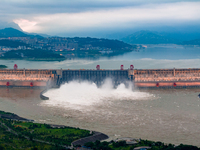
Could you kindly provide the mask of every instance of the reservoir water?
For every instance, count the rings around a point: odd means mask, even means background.
[[[97,88],[96,85],[88,82],[78,82],[74,81],[70,83],[62,85],[59,89],[50,89],[45,95],[51,98],[47,101],[40,100],[39,95],[42,89],[12,89],[0,88],[0,110],[12,112],[29,119],[33,119],[37,122],[56,124],[61,124],[93,130],[99,131],[109,135],[111,139],[122,137],[129,137],[146,139],[176,144],[184,143],[200,146],[199,142],[200,136],[200,100],[197,95],[200,93],[200,89],[161,89],[157,90],[149,89],[137,89],[127,88],[123,84],[118,86],[116,89],[112,89],[111,81],[108,80],[101,88]],[[101,65],[101,68],[110,69],[117,69],[123,63],[127,69],[131,63],[137,68],[196,68],[200,68],[200,48],[194,47],[186,47],[174,45],[161,45],[157,46],[150,46],[146,49],[143,49],[138,52],[134,52],[110,58],[103,58],[96,60],[79,59],[73,60],[68,60],[61,62],[40,62],[20,61],[0,60],[0,64],[8,65],[10,69],[16,62],[20,68],[43,69],[47,68],[55,69],[64,68],[77,69],[81,68],[88,69],[94,69],[97,64]]]
[[[102,57],[98,59],[74,59],[62,61],[58,62],[59,61],[48,61],[50,62],[42,61],[35,61],[13,60],[0,60],[0,64],[4,64],[10,68],[14,68],[13,67],[16,62],[19,68],[36,69],[61,69],[59,68],[68,69],[96,69],[96,65],[99,64],[102,69],[119,69],[123,63],[125,69],[129,68],[131,63],[136,67],[134,68],[143,69],[166,68],[200,68],[200,47],[188,47],[177,45],[148,45],[148,48],[142,49],[128,53],[126,53],[123,55],[111,57]]]

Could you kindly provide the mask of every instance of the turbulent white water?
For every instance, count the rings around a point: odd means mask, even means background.
[[[100,105],[105,102],[119,101],[126,100],[130,101],[137,100],[147,100],[154,96],[153,95],[145,92],[142,92],[135,90],[132,89],[133,85],[131,83],[127,88],[124,84],[120,84],[117,88],[113,88],[112,81],[108,78],[105,83],[99,88],[97,87],[95,83],[91,83],[86,81],[82,82],[74,81],[67,83],[63,85],[58,89],[52,89],[50,90],[46,93],[44,95],[50,98],[48,101],[45,101],[41,104],[44,105],[54,106],[61,107],[70,107],[74,109],[81,109],[85,107],[86,106],[96,105]]]
[[[35,89],[18,89],[12,88],[8,90],[2,88],[0,91],[0,110],[11,112],[15,113],[22,117],[32,119],[37,122],[54,124],[58,124],[82,128],[102,132],[108,135],[111,139],[115,139],[119,137],[129,137],[146,139],[163,142],[177,144],[181,143],[200,146],[199,142],[200,136],[200,100],[198,96],[200,89],[154,89],[132,90],[130,85],[128,89],[122,84],[113,90],[111,81],[107,81],[101,88],[97,88],[96,85],[88,82],[80,82],[74,81],[64,85],[57,89],[50,89],[45,95],[50,97],[50,100],[45,101],[41,101],[38,96],[41,90]]]

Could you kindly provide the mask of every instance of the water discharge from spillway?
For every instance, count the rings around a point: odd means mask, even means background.
[[[153,95],[145,92],[141,92],[133,89],[133,85],[131,83],[127,86],[124,85],[126,84],[121,84],[114,88],[111,80],[107,79],[104,84],[100,87],[98,88],[95,83],[93,83],[86,81],[81,82],[77,81],[73,81],[68,83],[63,84],[59,89],[52,89],[50,90],[46,93],[44,95],[50,98],[48,101],[45,101],[41,104],[43,105],[68,108],[77,109],[83,109],[88,106],[101,105],[102,105],[106,102],[110,102],[123,101],[146,100],[150,99],[154,96]]]

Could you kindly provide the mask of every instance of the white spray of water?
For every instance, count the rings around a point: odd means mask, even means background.
[[[79,109],[83,108],[87,106],[95,105],[99,105],[105,102],[111,101],[132,100],[145,100],[149,99],[154,96],[153,95],[145,92],[134,91],[131,84],[127,87],[123,84],[121,84],[115,88],[113,88],[112,81],[108,78],[103,85],[99,88],[97,87],[95,83],[91,83],[87,81],[80,82],[76,81],[71,81],[73,82],[66,83],[63,85],[58,89],[52,89],[50,90],[46,93],[44,95],[50,98],[48,101],[44,101],[40,104],[43,105],[53,106],[60,107],[69,107],[75,109]]]

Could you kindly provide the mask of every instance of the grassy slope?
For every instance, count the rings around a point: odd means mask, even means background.
[[[28,150],[37,147],[37,149],[63,149],[57,145],[68,146],[70,146],[73,141],[84,137],[91,136],[90,131],[77,128],[70,127],[66,127],[62,126],[61,128],[53,128],[49,125],[30,122],[25,122],[13,120],[9,120],[0,118],[0,149],[26,149]],[[0,111],[0,115],[2,114],[13,115],[12,113],[8,113],[3,111]],[[38,142],[37,140],[44,141],[42,142]],[[12,129],[10,130],[12,131],[8,131],[8,128]],[[15,133],[12,132],[14,131]]]

